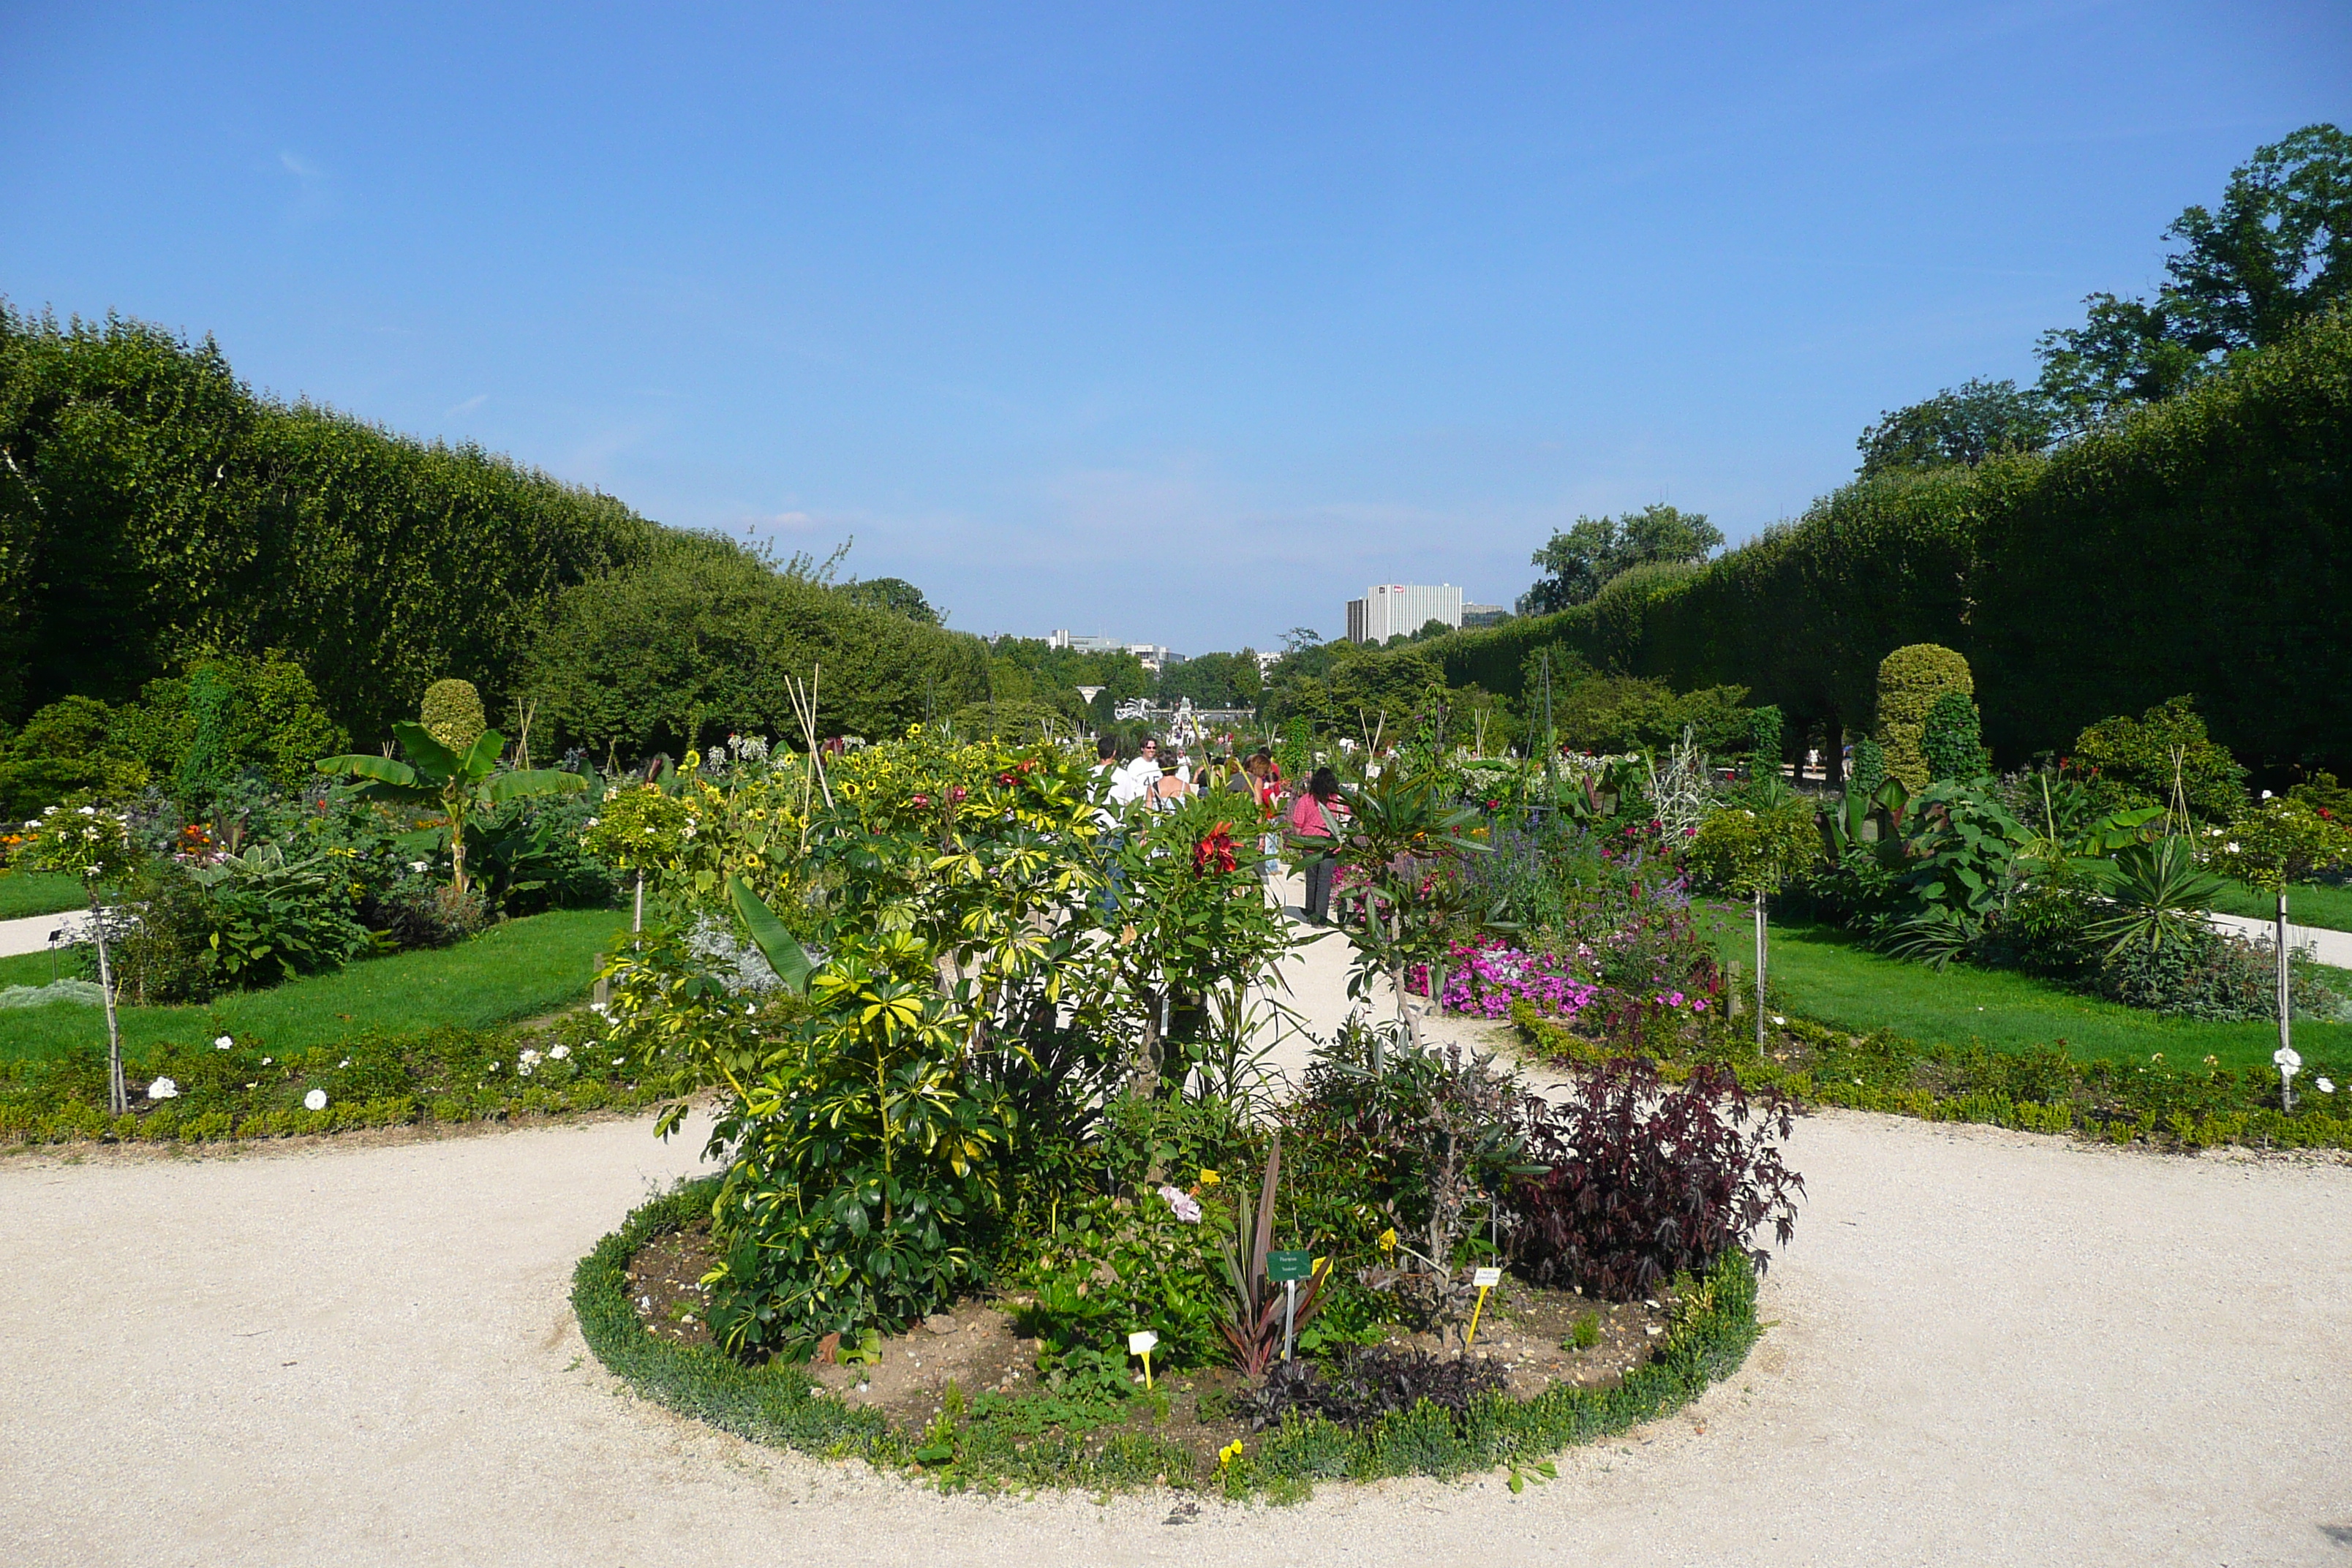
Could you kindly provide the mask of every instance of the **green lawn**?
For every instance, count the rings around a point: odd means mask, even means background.
[[[2337,931],[2352,931],[2352,888],[2320,884],[2299,884],[2289,888],[2289,916],[2291,923]],[[2221,912],[2266,920],[2275,920],[2275,901],[2273,895],[2233,881],[2214,907]]]
[[[1805,1017],[1855,1033],[1882,1028],[1923,1043],[1968,1044],[1973,1040],[2005,1051],[2057,1043],[2078,1061],[2144,1059],[2159,1053],[2173,1067],[2194,1067],[2210,1054],[2224,1067],[2267,1066],[2276,1045],[2275,1025],[2267,1021],[2231,1024],[2165,1019],[2013,973],[1951,965],[1940,972],[1866,951],[1841,929],[1775,921],[1770,926],[1770,984],[1786,1006]],[[2305,1056],[2352,1057],[2352,1025],[2298,1022],[2294,1030]],[[1752,963],[1752,929],[1743,917],[1718,917],[1717,940],[1726,959]]]
[[[15,871],[0,873],[0,921],[87,907],[89,898],[79,879],[61,874]]]
[[[455,948],[395,954],[266,990],[231,994],[206,1005],[124,1009],[121,1016],[125,1054],[135,1057],[165,1041],[193,1044],[226,1033],[244,1042],[294,1051],[369,1029],[415,1030],[447,1025],[479,1027],[550,1011],[583,997],[593,977],[597,954],[610,949],[625,928],[626,915],[601,910],[558,911],[505,922]],[[0,1059],[37,1058],[104,1047],[103,1013],[97,1007],[63,1004],[35,1009],[0,1011]],[[0,984],[40,984],[51,978],[47,954],[0,960]]]

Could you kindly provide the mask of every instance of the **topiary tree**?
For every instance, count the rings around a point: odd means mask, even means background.
[[[1768,960],[1767,899],[1822,857],[1822,842],[1811,801],[1799,795],[1764,811],[1736,807],[1716,813],[1702,824],[1685,853],[1688,865],[1706,883],[1749,899],[1754,924],[1756,1040],[1760,1053],[1764,1043],[1765,987]]]
[[[461,756],[469,752],[487,728],[483,706],[477,689],[469,682],[459,679],[444,679],[435,682],[426,689],[420,706],[419,721],[425,731],[450,752]]]
[[[1937,697],[1923,721],[1921,747],[1932,783],[1975,778],[1986,771],[1987,759],[1981,741],[1979,717],[1975,704],[1965,693],[1948,689]]]
[[[1931,782],[1931,772],[1922,746],[1926,719],[1938,698],[1950,691],[1971,699],[1974,682],[1965,657],[1948,647],[1925,643],[1899,647],[1884,658],[1878,671],[1875,736],[1886,752],[1886,772],[1916,795]]]

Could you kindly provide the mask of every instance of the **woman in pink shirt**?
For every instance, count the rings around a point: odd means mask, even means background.
[[[1339,803],[1338,780],[1330,768],[1317,768],[1292,806],[1288,818],[1289,832],[1297,840],[1330,839],[1338,832],[1346,812]],[[1305,913],[1309,925],[1327,924],[1335,862],[1328,858],[1319,858],[1307,864]],[[1310,847],[1319,850],[1329,847],[1318,844]]]

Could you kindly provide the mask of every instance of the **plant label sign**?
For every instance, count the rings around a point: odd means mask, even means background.
[[[1144,1330],[1131,1332],[1128,1337],[1130,1355],[1146,1356],[1158,1346],[1158,1337],[1153,1331]]]
[[[1478,1268],[1474,1271],[1473,1285],[1482,1290],[1496,1287],[1500,1282],[1503,1271],[1499,1267]]]
[[[1279,1283],[1302,1280],[1310,1277],[1312,1266],[1311,1254],[1306,1250],[1279,1250],[1269,1252],[1266,1257],[1266,1277],[1270,1281]]]

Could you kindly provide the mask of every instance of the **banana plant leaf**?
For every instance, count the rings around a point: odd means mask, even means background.
[[[587,781],[582,774],[562,770],[544,769],[515,772],[498,776],[488,784],[487,796],[494,806],[519,797],[545,794],[578,793],[587,788]]]
[[[739,877],[730,876],[727,881],[730,897],[752,940],[784,985],[796,994],[806,994],[814,966],[800,945],[764,902]]]

